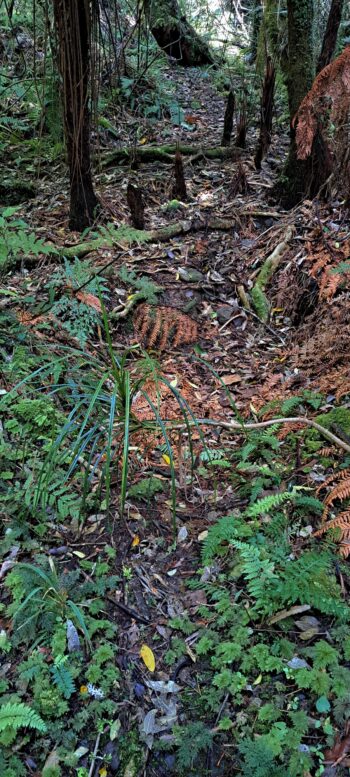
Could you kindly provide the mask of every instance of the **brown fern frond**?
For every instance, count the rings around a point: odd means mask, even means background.
[[[350,539],[350,510],[347,510],[338,514],[335,518],[323,524],[324,525],[313,534],[314,537],[321,536],[330,530],[338,528],[341,530],[340,542],[346,539]]]
[[[336,500],[343,501],[346,499],[350,498],[350,478],[343,480],[339,483],[337,485],[327,496],[324,502],[328,509]]]
[[[172,345],[176,347],[180,345],[193,342],[197,339],[198,333],[198,328],[196,322],[187,315],[174,308],[163,306],[159,306],[153,307],[145,303],[139,306],[134,315],[133,321],[135,331],[139,339],[149,348],[157,347],[158,351],[164,351],[166,347]]]
[[[345,468],[345,469],[332,473],[329,477],[318,486],[316,490],[316,494],[319,494],[321,490],[323,490],[335,482],[341,481],[345,479],[350,479],[350,468]]]
[[[324,447],[318,450],[318,455],[322,457],[328,458],[329,457],[333,457],[339,454],[339,453],[335,447],[329,446],[331,447]],[[322,489],[324,486],[324,484],[322,484]]]
[[[161,313],[159,308],[155,308],[155,316],[152,330],[149,332],[148,343],[148,347],[150,348],[154,347],[156,343],[161,331],[162,325]]]
[[[169,319],[165,319],[163,322],[162,333],[161,339],[159,345],[159,350],[162,351],[166,349],[167,344],[170,339],[170,335],[171,323]]]

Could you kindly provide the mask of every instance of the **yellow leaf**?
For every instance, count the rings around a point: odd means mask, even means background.
[[[253,685],[259,685],[261,683],[262,679],[262,674],[260,674],[253,683]]]
[[[73,555],[74,555],[81,559],[85,558],[85,554],[83,552],[79,551],[72,551]]]
[[[107,769],[104,767],[100,768],[98,774],[99,772],[100,777],[106,777],[107,773]]]
[[[139,142],[140,145],[145,145],[143,144],[147,143],[147,137],[142,137]]]
[[[170,385],[171,387],[176,388],[178,381],[176,376],[171,382],[170,380]]]
[[[162,458],[167,465],[170,465],[170,457],[166,454],[162,454]]]
[[[148,669],[149,669],[150,673],[155,671],[155,658],[152,650],[145,644],[143,644],[140,650],[140,656]]]
[[[83,685],[81,685],[80,688],[80,693],[85,694],[89,691],[88,690],[87,686]]]
[[[139,545],[140,543],[140,539],[138,535],[135,535],[133,538],[131,545],[133,547],[135,547]]]

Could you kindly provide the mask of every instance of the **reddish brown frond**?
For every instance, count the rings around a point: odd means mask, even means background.
[[[164,351],[169,346],[176,347],[183,344],[194,342],[198,336],[198,330],[197,323],[187,315],[174,308],[163,306],[151,306],[145,303],[139,306],[134,314],[133,323],[136,334],[140,341],[144,343],[145,347],[152,348],[156,348],[160,351]]]
[[[293,126],[296,126],[296,140],[299,159],[305,159],[310,155],[314,138],[317,130],[320,125],[319,116],[325,117],[329,115],[329,120],[337,127],[344,123],[350,108],[350,46],[347,46],[339,56],[319,73],[314,81],[311,89],[303,100],[293,121]]]
[[[348,547],[348,545],[350,539],[350,510],[346,510],[338,515],[330,521],[328,521],[319,529],[314,533],[313,537],[320,537],[324,534],[332,529],[340,529],[340,534],[339,541],[341,544],[340,551],[342,555],[344,550]]]
[[[325,500],[325,506],[330,507],[337,500],[343,501],[346,499],[350,498],[350,478],[345,480],[337,484],[337,485],[327,496]]]
[[[338,482],[350,478],[350,467],[342,470],[334,472],[324,481],[318,486],[316,490],[316,494],[319,494],[321,490],[323,490],[328,487],[331,483]]]

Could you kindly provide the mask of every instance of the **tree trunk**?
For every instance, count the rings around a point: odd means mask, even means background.
[[[287,83],[290,118],[292,120],[302,100],[312,86],[315,73],[314,62],[314,25],[313,0],[287,0],[288,16],[288,68]]]
[[[90,116],[88,103],[89,99],[91,20],[91,7],[90,0],[54,0],[54,14],[59,46],[59,65],[62,81],[62,88],[64,127],[70,178],[70,204],[69,225],[71,230],[82,231],[93,223],[96,208],[98,201],[93,188],[90,155]]]
[[[288,16],[288,45],[289,57],[287,75],[287,82],[290,117],[292,121],[302,100],[310,89],[314,78],[314,67],[313,0],[287,0]],[[320,131],[316,134],[311,155],[305,160],[298,160],[295,139],[295,128],[291,127],[290,134],[291,139],[288,157],[283,174],[283,182],[278,189],[282,203],[286,207],[293,207],[306,196],[311,198],[317,195],[320,188],[331,172],[332,164],[330,153]]]
[[[261,0],[254,0],[253,7],[251,13],[252,22],[251,31],[250,54],[250,64],[255,63],[257,57],[257,53],[259,36],[263,13],[262,3]]]
[[[209,47],[181,12],[177,0],[145,0],[145,12],[151,31],[159,46],[170,56],[176,59],[178,64],[188,67],[214,63],[214,58]]]
[[[319,73],[324,67],[330,63],[335,51],[339,27],[341,20],[344,3],[344,0],[332,0],[331,8],[330,9],[326,28],[323,40],[322,48],[320,54],[317,65],[317,73]]]

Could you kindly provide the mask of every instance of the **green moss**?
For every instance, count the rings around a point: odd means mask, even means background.
[[[267,298],[262,289],[260,285],[256,284],[251,291],[251,297],[254,308],[257,314],[262,321],[267,321],[269,316],[270,307]]]
[[[328,429],[331,429],[332,425],[336,425],[342,428],[345,433],[350,434],[350,409],[343,407],[338,407],[333,409],[329,412],[325,414],[321,414],[316,418],[316,422]]]

